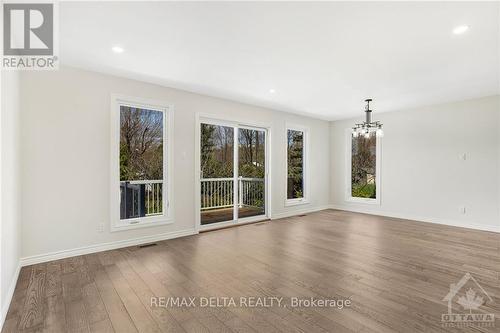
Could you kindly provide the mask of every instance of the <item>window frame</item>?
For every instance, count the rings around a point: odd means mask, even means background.
[[[173,112],[173,106],[162,101],[158,101],[136,97],[132,97],[118,94],[111,94],[111,115],[110,122],[111,126],[110,167],[110,228],[111,232],[170,224],[174,222],[173,187]],[[120,217],[120,142],[120,107],[122,105],[153,110],[163,112],[163,139],[166,143],[163,147],[163,193],[167,195],[162,196],[163,211],[163,215],[127,219],[122,221]]]
[[[287,123],[284,130],[285,138],[285,150],[284,148],[285,154],[284,153],[285,161],[285,168],[284,187],[285,191],[284,194],[285,198],[284,203],[285,207],[307,204],[311,203],[310,202],[309,197],[309,128],[303,126]],[[303,197],[301,198],[288,199],[287,195],[288,193],[288,130],[298,131],[303,133]]]
[[[382,146],[382,141],[380,137],[376,136],[376,168],[375,166],[376,174],[375,180],[376,188],[376,199],[368,198],[352,197],[352,185],[351,181],[352,171],[352,128],[347,128],[345,131],[346,148],[345,153],[345,160],[346,162],[345,167],[346,171],[345,188],[346,189],[345,196],[345,201],[353,203],[359,203],[377,205],[381,205],[381,176]]]

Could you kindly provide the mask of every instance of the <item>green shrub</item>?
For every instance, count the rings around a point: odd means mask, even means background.
[[[352,189],[352,197],[371,198],[375,199],[376,197],[376,185],[374,184],[353,184]]]

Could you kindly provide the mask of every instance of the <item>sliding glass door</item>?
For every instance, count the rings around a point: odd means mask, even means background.
[[[266,160],[265,130],[246,128],[239,128],[238,133],[238,218],[265,215],[265,175],[266,168],[265,164]]]
[[[202,226],[211,225],[216,223],[245,222],[252,218],[266,215],[266,186],[267,182],[266,173],[266,130],[264,129],[206,122],[201,122],[200,127],[200,218]]]
[[[201,177],[200,181],[201,193],[201,225],[231,220],[234,219],[234,196],[235,191],[234,182],[234,128],[225,126],[206,124],[202,123],[200,130],[200,173]]]

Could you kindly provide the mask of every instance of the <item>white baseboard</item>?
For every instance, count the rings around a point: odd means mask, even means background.
[[[158,241],[193,235],[199,233],[193,228],[184,230],[171,232],[155,235],[136,238],[112,242],[93,245],[78,248],[59,251],[26,257],[20,259],[20,264],[22,267],[30,265],[76,256],[110,250],[131,246],[133,246]]]
[[[373,215],[389,217],[410,220],[420,222],[431,223],[451,226],[471,229],[485,231],[495,232],[500,233],[500,225],[496,226],[480,224],[468,223],[444,219],[438,218],[417,216],[409,214],[396,213],[381,211],[375,211],[368,209],[361,209],[344,205],[338,205],[332,204],[329,208],[340,210],[361,213]]]
[[[309,207],[301,209],[292,210],[290,211],[272,214],[271,218],[270,219],[272,220],[290,217],[298,215],[310,213],[319,211],[332,208],[329,206],[331,205],[322,205],[324,206]]]
[[[8,311],[11,303],[17,282],[19,277],[21,266],[19,263],[18,265],[15,272],[10,284],[5,301],[5,304],[2,306],[0,316],[0,331],[2,330]]]

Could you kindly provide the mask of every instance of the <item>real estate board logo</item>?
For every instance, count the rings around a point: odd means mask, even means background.
[[[57,49],[56,20],[57,8],[56,3],[50,2],[38,3],[3,3],[3,51],[2,66],[4,69],[25,70],[48,70],[57,69],[58,64]]]
[[[471,327],[494,327],[495,323],[495,319],[494,314],[483,311],[481,307],[485,308],[489,304],[493,302],[492,298],[488,294],[470,273],[466,273],[458,283],[451,283],[449,292],[442,300],[448,302],[448,313],[442,314],[441,317],[442,326],[447,327],[456,327],[460,328]]]

